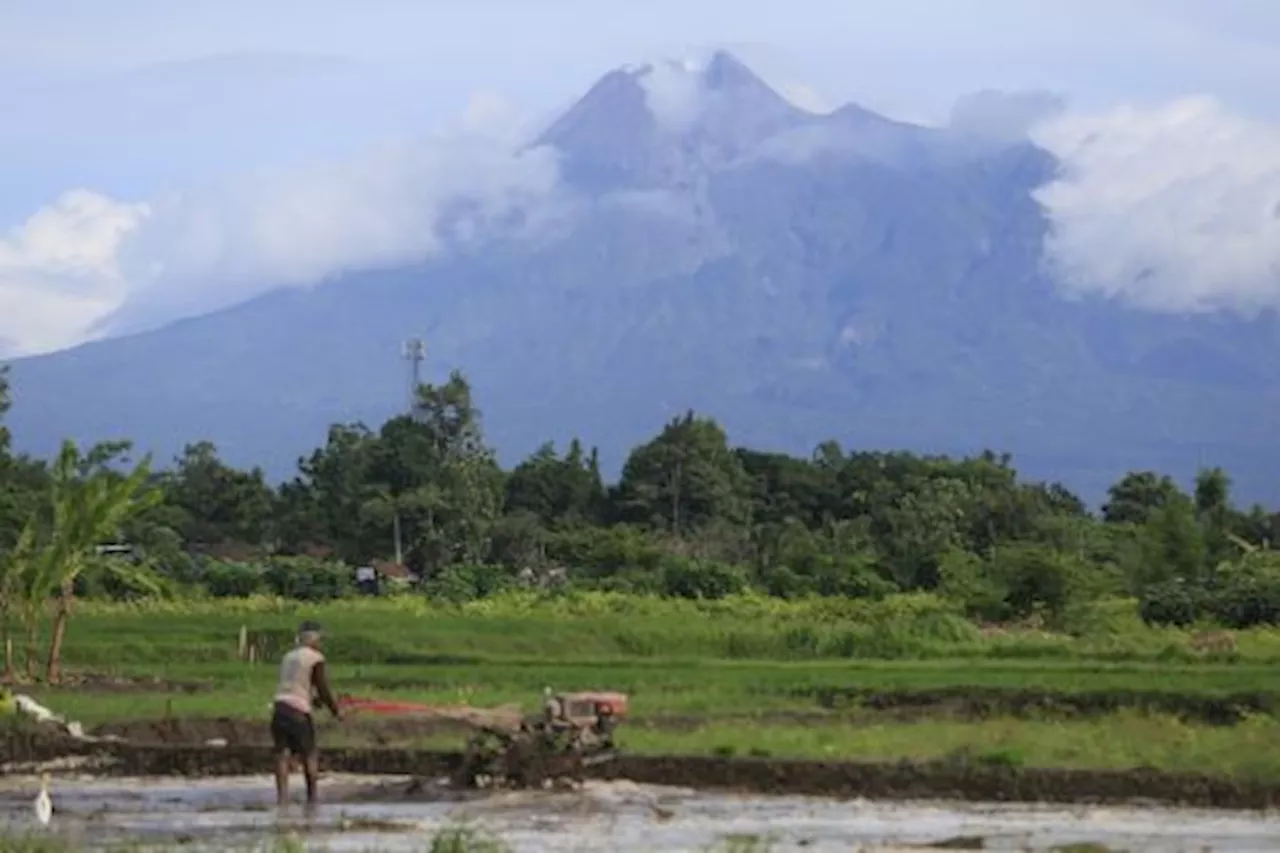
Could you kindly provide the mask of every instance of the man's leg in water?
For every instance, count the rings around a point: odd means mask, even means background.
[[[270,726],[273,744],[274,771],[278,805],[283,806],[287,802],[288,788],[295,737],[289,716],[277,707],[272,717]]]
[[[303,762],[307,796],[307,804],[314,805],[318,800],[318,763],[319,759],[318,750],[314,750],[308,754]]]
[[[276,750],[275,779],[278,805],[284,806],[287,802],[289,779],[292,762],[292,755],[286,750]]]

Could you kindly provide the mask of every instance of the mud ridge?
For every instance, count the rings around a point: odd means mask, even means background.
[[[1035,769],[966,762],[920,762],[876,763],[683,756],[623,756],[609,764],[589,769],[588,776],[599,779],[624,779],[639,783],[763,794],[784,794],[896,800],[911,799],[1078,804],[1109,804],[1156,803],[1185,807],[1236,809],[1262,809],[1280,806],[1280,784],[1142,769],[1115,771]],[[33,739],[9,742],[5,763],[48,761],[70,755],[94,755],[108,760],[100,772],[117,777],[158,776],[197,777],[264,774],[270,766],[269,750],[259,746],[206,747],[62,742]],[[324,750],[323,767],[330,772],[434,778],[449,774],[461,762],[461,753],[382,748]],[[397,797],[406,800],[414,796],[406,790]]]
[[[262,721],[228,717],[184,717],[167,719],[131,720],[102,724],[92,731],[97,737],[116,737],[136,745],[205,746],[209,740],[219,740],[233,746],[266,746],[271,740],[265,715]],[[387,746],[416,738],[444,735],[462,738],[471,730],[462,722],[447,719],[383,718],[362,718],[357,715],[345,721],[340,729],[342,737],[377,746]]]
[[[808,699],[827,710],[853,709],[893,713],[903,716],[936,716],[946,714],[975,719],[1003,716],[1042,716],[1083,717],[1100,716],[1126,710],[1175,715],[1187,720],[1219,725],[1236,725],[1251,715],[1280,713],[1280,694],[1271,692],[1243,692],[1217,696],[1134,690],[1083,691],[1076,692],[958,686],[930,689],[882,690],[854,687],[815,687],[790,690],[785,694],[794,698]]]

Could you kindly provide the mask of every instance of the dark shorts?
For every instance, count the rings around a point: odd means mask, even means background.
[[[276,703],[270,726],[276,754],[287,752],[297,757],[306,757],[315,753],[317,746],[313,718],[284,703]]]

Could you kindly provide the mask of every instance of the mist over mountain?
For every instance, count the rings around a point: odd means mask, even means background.
[[[818,115],[791,104],[723,51],[698,64],[661,63],[612,71],[525,145],[503,183],[453,195],[395,233],[372,228],[351,244],[390,246],[377,264],[343,256],[344,271],[312,287],[282,289],[159,328],[14,362],[12,426],[18,448],[47,454],[65,434],[85,440],[123,436],[165,458],[200,437],[214,441],[229,462],[260,465],[283,478],[334,422],[378,422],[407,405],[407,375],[398,353],[404,338],[425,337],[429,380],[461,368],[472,381],[489,436],[509,463],[549,439],[597,444],[609,469],[670,418],[690,407],[721,419],[735,442],[805,454],[826,438],[851,447],[945,452],[1008,451],[1028,475],[1060,479],[1092,500],[1125,470],[1154,467],[1187,479],[1199,464],[1227,466],[1243,499],[1280,500],[1280,329],[1274,311],[1173,313],[1144,310],[1090,288],[1064,289],[1044,251],[1055,232],[1040,196],[1061,165],[1026,136],[1029,126],[1062,106],[1047,95],[1004,101],[990,92],[962,104],[946,128],[896,122],[852,104]],[[413,205],[410,189],[398,184],[380,197],[389,205]],[[333,250],[327,233],[314,229],[314,252]],[[227,280],[252,273],[227,264]]]

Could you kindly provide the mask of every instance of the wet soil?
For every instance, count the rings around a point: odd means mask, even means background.
[[[120,721],[101,725],[92,732],[99,737],[116,737],[137,745],[168,745],[201,746],[212,740],[221,740],[233,746],[266,746],[272,743],[266,713],[259,721],[221,717]],[[471,731],[462,722],[445,719],[412,719],[362,718],[355,716],[342,723],[341,738],[344,743],[354,742],[376,746],[386,746],[434,736],[458,737],[459,742]]]
[[[1126,709],[1175,715],[1190,721],[1219,725],[1235,725],[1251,715],[1280,713],[1280,692],[1242,692],[1215,696],[1132,690],[1116,690],[1072,692],[958,686],[944,688],[884,691],[853,687],[804,687],[788,692],[794,698],[811,700],[823,709],[886,713],[901,718],[952,716],[970,719],[983,719],[999,716],[1039,716],[1082,717],[1101,716]]]
[[[1194,807],[1255,809],[1280,807],[1280,784],[1141,769],[1121,771],[1086,771],[1025,768],[970,761],[908,762],[854,762],[682,756],[622,756],[607,764],[587,769],[587,777],[658,785],[763,794],[791,794],[884,799],[949,799],[970,801],[1111,804],[1142,802]],[[236,734],[240,739],[223,747],[198,746],[189,740],[82,743],[46,730],[12,732],[0,742],[4,764],[48,761],[68,756],[94,756],[105,761],[100,773],[117,776],[176,776],[193,777],[259,774],[271,766],[264,723],[242,730],[229,721],[177,721],[185,735]],[[372,775],[390,775],[432,779],[449,775],[461,762],[461,753],[384,747],[380,748],[328,748],[321,754],[326,771]],[[388,800],[410,800],[419,795],[407,787],[387,791]]]

